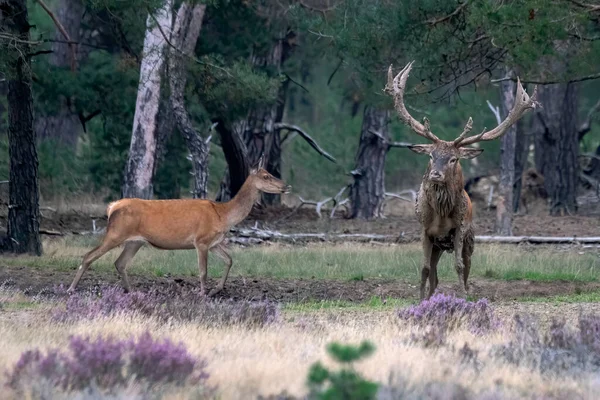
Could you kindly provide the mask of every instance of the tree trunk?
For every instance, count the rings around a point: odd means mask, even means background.
[[[15,253],[28,253],[38,255],[42,255],[42,246],[39,234],[39,218],[38,161],[36,147],[36,136],[33,126],[33,111],[31,63],[27,55],[31,52],[28,42],[30,40],[27,4],[26,0],[0,0],[0,9],[2,13],[4,30],[22,40],[11,51],[11,60],[8,73],[8,104],[9,124],[8,133],[10,166],[8,226],[8,235],[7,242],[3,247]]]
[[[280,134],[279,130],[273,128],[274,124],[282,121],[285,105],[288,86],[287,81],[279,87],[277,101],[272,105],[251,109],[246,118],[233,124],[233,130],[243,138],[247,152],[248,165],[254,165],[263,153],[266,160],[267,170],[276,177],[281,177],[281,157]],[[280,32],[279,36],[266,54],[253,54],[251,61],[254,67],[275,70],[277,74],[281,74],[282,65],[289,56],[291,52],[290,40],[296,35],[292,32],[288,32],[287,28]],[[236,165],[228,165],[229,177],[224,177],[221,186],[225,185],[228,179],[231,180],[234,175],[246,178],[248,172],[238,169],[240,163]],[[267,204],[276,204],[280,202],[280,196],[263,194],[263,201]],[[235,196],[238,188],[232,187],[229,191],[231,196]]]
[[[513,189],[515,178],[515,156],[517,129],[517,125],[513,124],[504,135],[501,140],[501,159],[500,178],[498,190],[499,192],[497,200],[495,233],[500,235],[507,236],[512,236],[513,198]],[[507,116],[514,104],[514,93],[516,89],[516,84],[509,80],[501,83],[501,111],[503,120]]]
[[[385,163],[386,155],[389,149],[389,144],[385,142],[379,137],[371,132],[376,132],[382,137],[389,141],[389,134],[390,112],[365,105],[359,145],[355,161],[355,168],[352,172],[354,179],[350,193],[350,197],[352,205],[351,218],[373,219],[381,217],[385,192]]]
[[[578,160],[578,122],[577,118],[578,106],[578,84],[568,83],[564,84],[540,85],[538,89],[538,98],[543,107],[535,111],[534,118],[535,140],[535,157],[536,169],[544,176],[546,190],[550,200],[550,215],[561,215],[575,213],[577,209],[577,186],[579,169]]]
[[[531,137],[531,133],[525,131],[524,117],[516,123],[516,136],[514,170],[513,199],[513,213],[517,213],[519,209],[522,185],[523,184],[522,180],[524,171],[527,164],[527,159]]]
[[[193,166],[194,184],[193,198],[207,198],[209,140],[204,140],[194,128],[185,107],[186,66],[187,56],[193,53],[201,28],[205,11],[206,5],[200,4],[194,5],[184,2],[180,7],[177,14],[172,39],[173,48],[170,53],[169,64],[171,99],[173,110],[178,129],[182,134],[190,152]]]
[[[172,0],[165,0],[162,7],[156,14],[156,21],[152,16],[148,16],[139,83],[130,149],[126,166],[122,191],[122,197],[135,197],[147,199],[153,196],[152,179],[155,170],[157,138],[157,118],[160,104],[161,78],[167,42],[161,33],[161,29],[166,35],[170,31],[171,19]]]
[[[217,123],[216,130],[219,134],[221,142],[221,146],[228,166],[225,171],[216,200],[222,202],[230,200],[240,189],[249,173],[249,164],[246,146],[241,135],[230,127],[223,119],[215,121]],[[237,172],[230,175],[229,168]]]
[[[281,164],[282,160],[281,155],[281,139],[280,130],[273,130],[272,137],[270,144],[269,154],[267,160],[267,171],[271,173],[275,178],[281,179]],[[283,116],[285,109],[286,98],[289,85],[289,80],[285,80],[279,88],[278,95],[275,119],[276,122],[280,122],[283,120]],[[281,195],[276,194],[263,193],[263,199],[266,205],[277,205],[281,203]],[[282,57],[282,64],[285,58],[286,57]]]
[[[37,135],[40,140],[50,139],[75,149],[80,135],[83,130],[81,122],[72,104],[74,99],[60,95],[57,112],[46,114],[47,110],[52,110],[55,105],[42,105],[38,108],[43,114],[36,117],[35,128]],[[80,42],[80,31],[82,19],[86,9],[80,0],[59,0],[56,5],[56,16],[74,42]],[[64,36],[57,28],[51,48],[52,52],[49,57],[49,63],[53,66],[66,69],[74,66],[80,55],[77,51],[74,61],[71,47],[67,44]]]

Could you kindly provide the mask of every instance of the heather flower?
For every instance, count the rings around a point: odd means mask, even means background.
[[[496,346],[492,351],[492,355],[501,358],[510,364],[524,365],[542,372],[550,371],[557,372],[568,372],[576,374],[582,371],[589,371],[598,372],[600,368],[600,317],[596,315],[580,315],[577,327],[570,328],[564,320],[553,320],[547,332],[542,337],[532,323],[527,323],[528,320],[516,315],[513,331],[513,339],[504,345]]]
[[[168,339],[156,340],[151,337],[150,333],[146,333],[137,339],[119,340],[110,337],[93,340],[86,337],[76,336],[70,337],[68,348],[64,351],[53,349],[44,354],[37,349],[24,353],[8,375],[7,387],[18,390],[33,381],[43,380],[56,388],[68,391],[79,391],[95,387],[111,393],[124,388],[132,382],[140,383],[149,390],[158,385],[168,384],[183,385],[199,385],[204,388],[208,376],[205,362],[190,355],[182,343],[176,344]],[[206,388],[208,394],[212,389]]]
[[[476,302],[473,302],[453,296],[436,293],[430,298],[417,305],[411,306],[399,312],[399,317],[404,320],[417,324],[418,326],[425,327],[432,325],[444,330],[454,329],[466,324],[470,331],[475,334],[484,334],[500,326],[500,322],[489,305],[487,299],[481,299]]]
[[[279,320],[280,312],[278,304],[266,301],[255,302],[249,301],[232,301],[208,300],[196,290],[189,290],[174,294],[170,291],[162,293],[156,290],[145,293],[139,292],[125,293],[121,288],[113,287],[102,287],[97,294],[74,294],[67,299],[64,308],[55,310],[53,317],[57,322],[71,322],[83,319],[92,319],[125,313],[139,314],[153,317],[164,322],[175,321],[195,321],[213,325],[224,324],[241,324],[249,326],[260,326],[273,323]]]

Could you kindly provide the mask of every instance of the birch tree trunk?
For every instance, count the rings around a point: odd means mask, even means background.
[[[171,102],[176,123],[185,140],[192,159],[194,180],[193,198],[207,198],[208,173],[208,160],[210,137],[204,140],[193,126],[185,106],[186,67],[187,56],[193,54],[201,28],[206,6],[202,4],[191,4],[184,2],[179,8],[175,22],[172,38],[173,47],[170,52],[169,61],[169,69],[171,96]]]
[[[139,83],[136,104],[131,143],[125,171],[122,192],[122,197],[135,197],[147,199],[153,196],[152,179],[155,170],[157,137],[157,118],[160,104],[161,84],[161,74],[165,57],[166,39],[162,34],[169,35],[172,17],[172,0],[164,0],[163,4],[154,17],[149,15],[147,21],[147,28],[145,36]]]
[[[387,153],[389,149],[389,132],[390,114],[389,110],[383,110],[365,105],[360,140],[355,163],[355,168],[352,172],[354,179],[350,193],[352,207],[351,218],[373,219],[381,217],[385,193],[385,162]]]
[[[31,64],[29,56],[30,50],[29,42],[30,38],[27,4],[27,0],[0,0],[0,14],[4,31],[20,40],[9,52],[10,61],[8,65],[8,133],[10,165],[9,172],[8,236],[2,248],[16,253],[42,254],[42,246],[39,234],[39,218],[38,161],[36,147],[36,136],[33,126],[33,106]]]
[[[517,125],[513,124],[501,139],[501,157],[500,180],[498,190],[499,191],[497,200],[495,232],[500,235],[507,236],[512,236],[513,199],[513,195],[515,176],[515,154],[516,145]],[[514,93],[516,89],[516,85],[512,80],[508,80],[501,83],[501,109],[502,119],[506,118],[514,104]]]

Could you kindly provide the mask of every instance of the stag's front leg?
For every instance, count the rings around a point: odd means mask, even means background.
[[[455,268],[458,275],[459,282],[459,286],[461,289],[463,298],[467,296],[467,287],[465,282],[463,278],[465,266],[463,260],[463,250],[465,231],[464,227],[461,225],[456,231],[454,239],[455,264]]]
[[[421,273],[420,299],[422,301],[425,297],[425,288],[430,272],[430,265],[433,245],[430,238],[425,231],[423,231],[422,238],[423,254],[424,256],[423,265]]]

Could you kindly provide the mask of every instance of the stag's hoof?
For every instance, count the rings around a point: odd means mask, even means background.
[[[216,287],[209,292],[208,297],[212,297],[223,290],[223,287]]]

